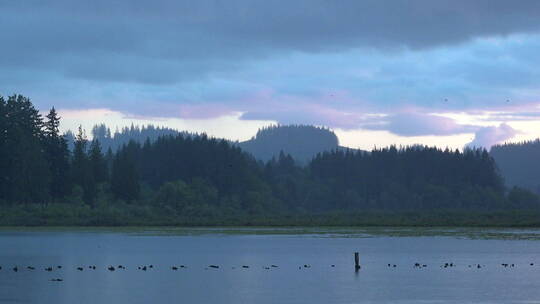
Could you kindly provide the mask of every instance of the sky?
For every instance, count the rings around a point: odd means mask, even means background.
[[[235,140],[248,140],[260,127],[272,124],[310,124],[329,127],[336,132],[342,145],[366,150],[389,145],[421,144],[455,148],[473,146],[489,148],[492,144],[536,139],[540,134],[540,0],[470,0],[298,0],[288,1],[252,0],[144,1],[140,0],[48,1],[0,1],[0,95],[22,94],[29,97],[44,112],[54,106],[63,118],[62,129],[75,129],[80,123],[89,130],[93,124],[103,122],[114,128],[132,124],[152,124],[199,132]]]

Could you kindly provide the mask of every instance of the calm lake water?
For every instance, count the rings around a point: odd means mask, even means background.
[[[3,229],[0,233],[0,303],[257,303],[540,303],[540,230],[489,230],[339,229],[335,230],[315,229],[267,229],[125,230],[121,231],[109,230],[46,230],[36,231]],[[355,274],[353,254],[360,251],[361,270]],[[108,271],[107,266],[126,265],[126,270]],[[145,272],[136,267],[151,264],[155,267]],[[45,266],[64,266],[51,272],[44,271]],[[171,270],[171,265],[187,265],[185,269]],[[428,265],[421,269],[413,268],[415,262]],[[440,267],[445,263],[454,263],[455,267]],[[516,264],[505,269],[500,263]],[[208,268],[209,264],[219,265],[220,269]],[[97,265],[97,270],[87,269],[88,265]],[[63,282],[52,282],[52,278],[62,278]],[[34,266],[36,270],[28,270],[26,266]],[[76,269],[80,266],[85,267],[84,272]],[[263,268],[273,264],[280,267]],[[18,273],[11,269],[18,265]],[[388,268],[387,263],[397,266]]]

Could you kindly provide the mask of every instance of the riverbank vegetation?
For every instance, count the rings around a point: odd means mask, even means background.
[[[60,120],[54,108],[43,119],[27,97],[18,95],[0,99],[0,225],[87,225],[91,226],[142,225],[346,225],[489,226],[540,226],[540,198],[528,190],[517,188],[506,188],[493,159],[486,151],[481,149],[458,151],[421,146],[383,148],[367,152],[340,149],[321,153],[304,166],[297,165],[292,157],[283,153],[267,162],[258,161],[230,142],[201,135],[171,134],[141,143],[129,141],[116,150],[102,151],[100,140],[89,140],[81,127],[77,132],[72,150],[59,130]]]

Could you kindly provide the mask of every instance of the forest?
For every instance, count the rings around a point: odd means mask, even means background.
[[[103,126],[100,132],[105,134],[89,140],[81,127],[74,136],[71,150],[68,137],[59,131],[61,118],[53,107],[43,118],[29,99],[20,95],[0,97],[0,226],[34,226],[197,225],[399,225],[540,226],[540,198],[528,190],[517,187],[507,187],[492,156],[484,149],[449,150],[423,146],[391,147],[369,151],[338,149],[318,154],[305,165],[299,166],[290,155],[282,153],[265,162],[258,160],[234,143],[200,134],[177,133],[166,129],[149,133],[165,133],[143,140],[126,140],[122,137],[111,136]]]

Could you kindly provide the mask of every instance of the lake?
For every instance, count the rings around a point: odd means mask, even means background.
[[[342,228],[338,229],[312,228],[278,229],[269,228],[129,229],[4,229],[0,233],[0,303],[278,303],[540,303],[540,230],[470,229],[378,229]],[[354,252],[360,252],[361,271],[354,272]],[[153,265],[144,272],[137,267]],[[172,265],[185,267],[172,271]],[[454,267],[444,267],[444,263],[452,263]],[[45,267],[54,267],[53,271],[44,271]],[[416,262],[427,267],[413,267]],[[504,268],[502,263],[515,264]],[[59,283],[50,279],[63,279]],[[127,269],[117,269],[121,264]],[[88,269],[95,264],[96,270]],[[18,272],[11,270],[17,265]],[[115,271],[107,270],[114,265]]]

